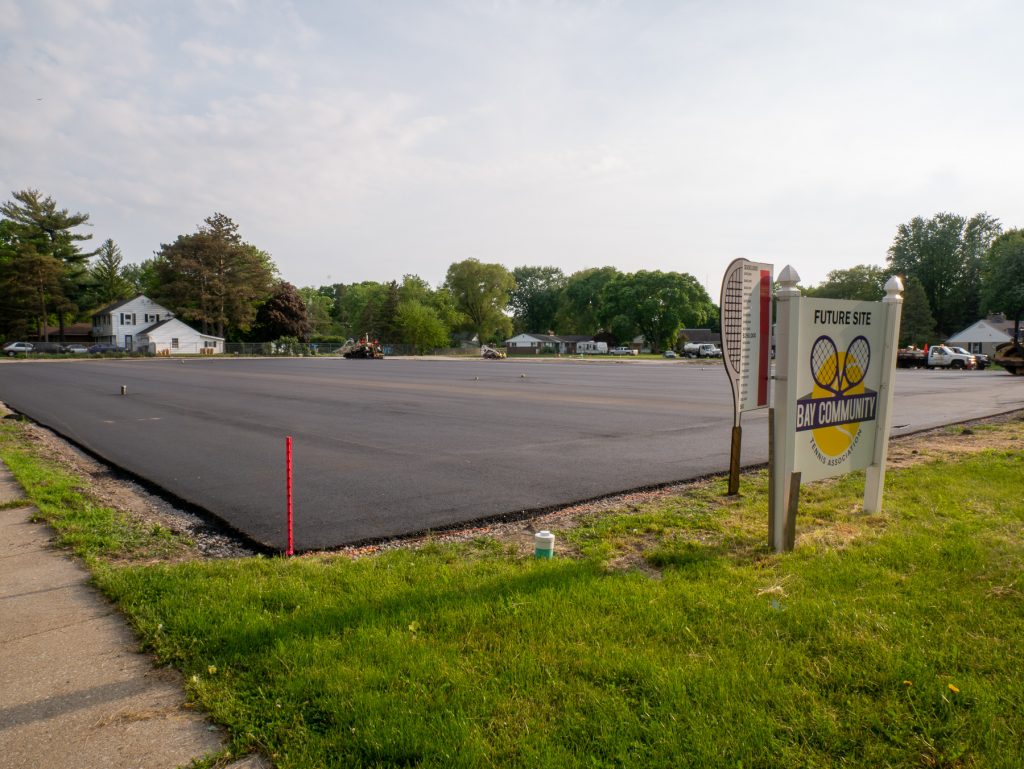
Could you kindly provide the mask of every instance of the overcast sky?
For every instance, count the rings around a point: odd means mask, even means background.
[[[830,269],[883,261],[898,224],[920,214],[989,212],[1008,226],[1024,226],[1023,6],[1018,2],[556,2],[385,0],[350,2],[0,0],[0,194],[36,187],[64,208],[90,213],[95,242],[111,237],[135,263],[219,210],[234,219],[246,240],[271,253],[283,277],[299,286],[397,278],[413,272],[438,285],[451,262],[471,257],[507,265],[555,265],[567,273],[594,266],[690,272],[717,296],[724,268],[737,256],[795,266],[806,284],[820,282]]]

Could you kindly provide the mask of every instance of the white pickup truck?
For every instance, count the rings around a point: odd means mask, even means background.
[[[935,345],[930,347],[928,351],[927,364],[928,369],[940,368],[961,369],[976,369],[976,361],[973,355],[965,352],[959,352],[945,345]]]

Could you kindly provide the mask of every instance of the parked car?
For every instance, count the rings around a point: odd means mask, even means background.
[[[74,343],[63,346],[63,353],[79,354],[83,354],[88,353],[88,349],[85,345]]]
[[[611,355],[620,356],[638,356],[638,351],[634,349],[627,347],[617,347],[612,349],[610,353]]]
[[[960,370],[967,369],[974,369],[976,365],[976,360],[973,354],[956,352],[953,348],[943,345],[934,345],[929,348],[927,360],[927,369],[944,368]]]
[[[12,342],[5,345],[2,349],[4,354],[13,357],[19,353],[24,354],[32,352],[34,348],[33,344],[25,342]]]
[[[961,347],[951,347],[950,349],[959,354],[966,356],[973,356],[975,360],[977,370],[984,370],[989,364],[989,358],[987,355],[980,353],[972,353]]]
[[[33,343],[33,353],[59,354],[63,352],[63,346],[58,342],[50,342],[45,341]]]
[[[91,346],[87,349],[87,352],[92,354],[99,353],[108,353],[123,352],[123,348],[113,344],[105,343],[98,343]]]
[[[671,350],[666,350],[668,351],[663,352],[663,357],[666,358],[673,359],[678,357],[676,353],[675,352]]]

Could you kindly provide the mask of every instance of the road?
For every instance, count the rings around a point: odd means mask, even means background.
[[[728,467],[731,396],[721,365],[674,362],[435,361],[403,360],[284,359],[164,359],[0,362],[0,400],[110,462],[205,510],[257,542],[277,549],[285,546],[285,436],[293,436],[296,544],[299,549],[318,549],[441,528],[493,516],[550,507],[621,491],[719,473]],[[1002,372],[898,371],[893,434],[1024,408],[1024,383]],[[767,412],[744,415],[744,465],[767,460]]]

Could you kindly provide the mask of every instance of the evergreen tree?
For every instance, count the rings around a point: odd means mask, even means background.
[[[251,327],[258,306],[271,295],[276,270],[268,254],[241,240],[236,223],[223,214],[215,213],[194,234],[178,236],[173,244],[162,244],[155,266],[159,283],[155,298],[183,318],[201,322],[203,332],[225,337],[229,333],[245,332]]]
[[[103,306],[130,296],[132,288],[123,276],[123,257],[120,249],[112,239],[108,239],[101,244],[97,253],[95,262],[90,269],[96,303]]]
[[[43,196],[38,190],[28,189],[12,193],[13,199],[0,206],[0,214],[6,223],[2,247],[14,258],[4,259],[4,268],[8,270],[27,270],[21,275],[27,286],[23,289],[16,289],[8,298],[14,315],[21,317],[27,312],[39,313],[38,322],[44,339],[48,340],[46,329],[51,313],[56,315],[60,329],[60,341],[64,339],[65,318],[76,315],[79,309],[78,303],[88,283],[86,265],[93,252],[84,252],[78,244],[91,238],[91,234],[81,234],[73,230],[88,223],[89,215],[57,208],[56,202],[49,196]],[[21,297],[24,302],[26,295],[32,295],[30,305],[13,308],[12,298]],[[13,287],[20,279],[15,271],[1,279],[3,283]],[[51,259],[55,260],[59,269],[54,281]]]
[[[905,280],[899,340],[899,347],[905,347],[911,345],[919,347],[933,343],[936,336],[935,321],[930,310],[927,297],[921,283],[912,277]]]

